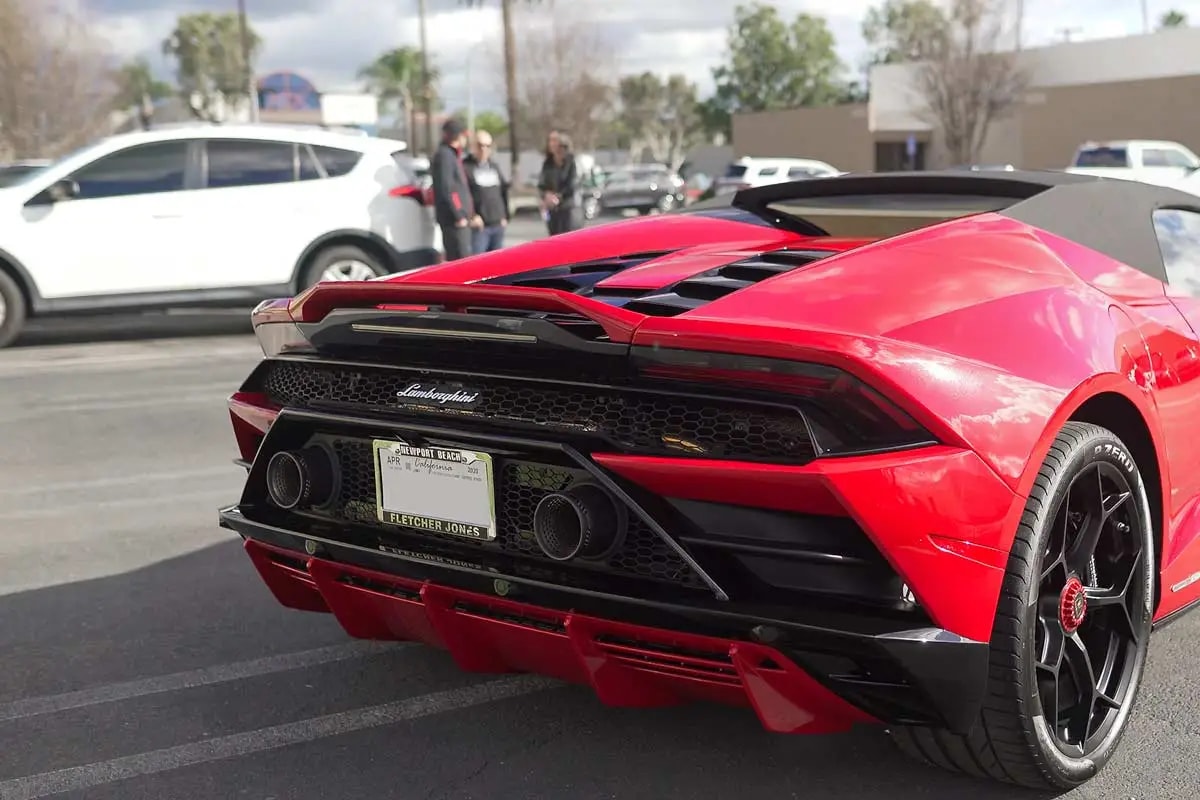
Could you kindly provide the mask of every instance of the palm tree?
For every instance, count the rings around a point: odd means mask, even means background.
[[[422,97],[426,88],[422,79],[421,51],[416,47],[402,46],[384,52],[373,61],[359,70],[358,77],[366,81],[368,91],[373,93],[381,100],[400,99],[404,106],[406,117],[406,135],[411,150],[415,152],[417,98]],[[432,96],[439,77],[437,68],[429,66],[429,89]]]
[[[1173,9],[1164,13],[1160,18],[1159,27],[1163,29],[1182,27],[1187,27],[1188,23],[1188,19],[1186,14],[1177,10]]]
[[[516,0],[499,0],[502,18],[505,74],[506,108],[509,120],[509,141],[512,154],[511,180],[515,186],[518,182],[518,168],[520,148],[518,141],[519,99],[516,76],[517,72],[517,62],[513,24],[513,8]],[[461,3],[471,6],[482,6],[486,0],[460,0]],[[523,0],[527,3],[541,2],[539,0]]]

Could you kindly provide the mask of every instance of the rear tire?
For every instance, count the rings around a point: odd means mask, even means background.
[[[1118,747],[1139,690],[1148,649],[1156,579],[1153,530],[1146,490],[1139,471],[1127,448],[1112,432],[1095,425],[1069,421],[1057,436],[1031,490],[1008,561],[991,640],[988,690],[978,722],[966,736],[930,728],[901,727],[892,731],[892,738],[905,753],[940,768],[1037,789],[1067,790],[1085,783],[1100,771]],[[1087,699],[1087,670],[1099,695]],[[1085,690],[1080,692],[1075,683],[1077,673]],[[1054,708],[1058,724],[1048,721]],[[1111,657],[1114,667],[1102,669]]]
[[[14,342],[23,329],[27,314],[25,299],[16,281],[4,271],[0,270],[0,348],[6,347]]]
[[[313,256],[301,276],[299,289],[302,291],[321,281],[351,281],[366,280],[387,274],[387,270],[377,257],[360,247],[353,245],[334,245],[320,250]]]

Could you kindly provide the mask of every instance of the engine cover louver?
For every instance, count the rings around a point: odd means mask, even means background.
[[[671,254],[672,251],[644,252],[533,270],[486,280],[485,284],[557,289],[592,298],[608,304],[651,316],[672,316],[692,310],[771,277],[791,271],[833,254],[834,251],[810,250],[776,250],[711,269],[660,289],[648,289],[598,286],[600,282],[625,270]]]
[[[599,259],[517,273],[487,280],[481,283],[535,288],[552,288],[579,294],[591,294],[595,284],[620,272],[663,256],[669,255],[671,250],[628,254],[612,258]],[[603,294],[601,289],[597,294]]]
[[[764,280],[799,268],[833,254],[831,251],[809,250],[779,250],[762,254],[695,275],[657,292],[646,294],[631,300],[623,306],[627,309],[652,316],[673,316],[695,309]]]

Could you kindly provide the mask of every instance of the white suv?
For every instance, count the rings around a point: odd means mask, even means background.
[[[811,159],[789,158],[766,158],[742,157],[730,163],[724,176],[717,178],[714,184],[715,194],[719,195],[755,187],[785,182],[838,176],[845,173],[826,162]]]
[[[114,136],[102,140],[0,188],[0,348],[15,339],[27,317],[48,314],[209,305],[251,305],[265,298],[291,295],[321,280],[362,280],[437,263],[430,193],[420,186],[403,141],[335,133],[315,127],[272,125],[213,125],[197,123]]]

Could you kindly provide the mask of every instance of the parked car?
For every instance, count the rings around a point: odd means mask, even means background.
[[[713,185],[714,194],[719,195],[755,187],[790,181],[826,177],[833,177],[844,173],[826,162],[811,159],[742,157],[730,163],[723,177],[717,178]]]
[[[1134,180],[1153,184],[1171,186],[1177,184],[1200,169],[1200,158],[1191,150],[1178,142],[1158,140],[1119,140],[1121,141],[1089,142],[1079,146],[1066,172]]]
[[[299,127],[199,124],[118,135],[93,144],[0,189],[0,347],[14,340],[26,317],[69,312],[204,305],[253,304],[265,298],[294,293],[323,280],[362,280],[437,263],[433,221],[403,142]]]
[[[598,214],[620,214],[628,210],[634,210],[641,214],[647,214],[654,210],[668,212],[684,205],[686,201],[685,182],[665,165],[635,165],[608,172],[599,191]]]
[[[251,317],[265,356],[227,402],[244,484],[219,519],[239,536],[262,581],[284,607],[332,614],[351,636],[419,642],[446,649],[466,671],[539,673],[589,686],[607,703],[642,708],[703,698],[743,707],[773,733],[824,733],[883,723],[906,753],[946,769],[1058,794],[1092,780],[1118,750],[1145,677],[1195,680],[1145,672],[1157,627],[1200,607],[1200,490],[1194,409],[1200,381],[1200,213],[1187,195],[1162,187],[1053,172],[943,172],[838,177],[739,191],[735,202],[593,227],[358,287],[322,283],[305,300],[264,303]],[[1191,745],[1177,736],[1149,752],[1127,749],[1121,760],[1175,758]],[[1165,644],[1196,649],[1187,634]]]
[[[50,164],[51,160],[33,159],[31,160],[23,160],[0,164],[0,187],[10,185],[30,174],[39,170]]]

